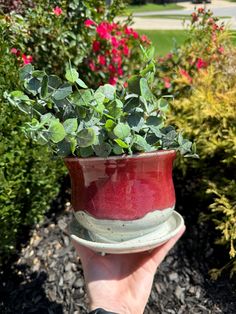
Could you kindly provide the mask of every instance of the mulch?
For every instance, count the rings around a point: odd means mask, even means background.
[[[71,220],[73,213],[69,210],[70,204],[67,201],[64,211],[57,213],[51,212],[41,224],[37,224],[31,231],[30,239],[21,250],[16,260],[5,267],[0,274],[0,314],[6,314],[10,313],[19,314],[23,313],[54,314],[80,314],[88,313],[88,300],[84,284],[83,273],[79,259],[73,248],[68,234],[66,230],[68,224]],[[198,223],[196,218],[187,210],[180,207],[176,209],[185,217],[187,229],[185,234],[158,269],[155,278],[150,298],[145,310],[145,314],[205,314],[209,313],[216,314],[221,313],[236,314],[236,284],[229,280],[228,275],[215,281],[211,280],[208,274],[209,268],[218,265],[222,265],[222,261],[218,261],[221,254],[213,245],[209,235],[211,230],[208,224]]]

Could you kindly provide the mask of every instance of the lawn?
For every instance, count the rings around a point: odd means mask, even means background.
[[[158,55],[164,55],[170,51],[173,47],[174,41],[175,39],[178,44],[182,44],[186,38],[186,31],[182,30],[138,30],[138,33],[147,35],[148,37],[152,42],[156,49],[157,56]]]
[[[181,45],[185,40],[187,36],[187,34],[185,30],[138,30],[138,33],[147,35],[148,37],[152,42],[156,49],[156,54],[162,56],[169,52],[173,48],[175,40],[178,45]],[[231,39],[234,45],[236,46],[236,31],[232,31],[231,34]]]
[[[150,18],[167,19],[184,20],[189,20],[191,19],[191,15],[177,14],[154,14],[156,15],[152,15],[138,16],[141,18]],[[223,19],[227,19],[231,17],[229,16],[219,16],[218,18]]]
[[[126,12],[131,13],[137,13],[144,12],[157,11],[174,10],[183,9],[183,7],[174,3],[172,3],[164,5],[149,3],[150,4],[142,5],[129,5],[126,10]]]

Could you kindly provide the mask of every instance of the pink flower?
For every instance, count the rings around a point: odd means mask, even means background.
[[[117,73],[119,76],[123,76],[123,69],[122,68],[118,68]]]
[[[196,22],[198,20],[198,16],[197,16],[196,12],[194,12],[191,14],[192,18],[192,22]]]
[[[192,83],[192,79],[188,72],[183,69],[181,69],[180,68],[179,73],[187,79],[189,83]]]
[[[128,46],[124,45],[123,48],[123,54],[127,56],[129,55],[129,50]]]
[[[53,10],[53,12],[56,16],[60,16],[62,13],[62,9],[60,7],[56,6]]]
[[[119,41],[115,38],[117,37],[112,36],[111,39],[111,43],[113,47],[117,48],[119,45]]]
[[[204,8],[200,7],[199,9],[198,7],[198,13],[204,13],[205,9],[204,11]]]
[[[100,38],[104,39],[108,39],[107,40],[111,38],[111,36],[109,32],[110,32],[110,25],[106,22],[102,22],[97,26],[96,30]]]
[[[84,25],[87,27],[94,26],[96,26],[96,23],[93,21],[89,19],[88,19],[84,21]]]
[[[123,87],[126,88],[128,87],[128,82],[124,82]]]
[[[121,56],[117,54],[118,55],[113,55],[112,58],[112,62],[116,64],[121,65],[122,61],[122,60]]]
[[[109,80],[109,84],[114,85],[116,85],[117,81],[117,78],[113,77],[110,77]]]
[[[200,58],[198,58],[197,61],[196,66],[198,70],[202,68],[206,68],[208,66],[207,62]]]
[[[92,60],[89,64],[89,68],[93,71],[97,70],[96,69],[95,65]]]
[[[125,34],[130,35],[133,33],[133,29],[128,27],[125,27],[124,30]]]
[[[166,60],[172,59],[173,55],[172,53],[168,53],[165,58],[166,58]]]
[[[145,43],[150,44],[150,41],[146,35],[142,35],[141,37],[141,41]]]
[[[225,51],[223,46],[221,46],[218,48],[218,52],[221,54],[225,53],[223,52]]]
[[[139,37],[138,33],[134,31],[133,30],[132,35],[135,39],[138,39]]]
[[[24,65],[31,63],[32,63],[33,59],[33,57],[29,55],[28,56],[24,54],[22,54],[22,58]]]
[[[18,50],[16,48],[12,48],[10,51],[11,53],[17,55]]]
[[[167,88],[167,89],[171,87],[170,78],[166,77],[163,78],[165,88]]]
[[[116,69],[114,65],[110,64],[109,63],[108,69],[111,73],[115,73],[116,71]]]
[[[101,65],[106,65],[106,60],[105,56],[101,55],[98,55],[98,63]]]
[[[93,43],[93,51],[96,52],[100,50],[100,42],[95,40]]]

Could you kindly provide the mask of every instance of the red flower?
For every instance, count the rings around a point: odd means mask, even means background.
[[[128,27],[125,27],[124,30],[125,34],[130,35],[133,33],[133,29]]]
[[[24,54],[22,54],[22,58],[24,65],[31,63],[32,63],[33,59],[33,57],[29,55],[27,56]]]
[[[112,56],[112,61],[116,64],[121,65],[122,61],[122,59],[120,55],[118,54]]]
[[[110,77],[109,80],[109,84],[114,85],[116,85],[117,81],[117,78],[113,77]]]
[[[219,27],[216,23],[212,25],[213,32],[214,31],[219,29]]]
[[[173,55],[172,53],[169,53],[165,56],[166,60],[172,59]]]
[[[118,68],[117,73],[119,76],[123,76],[123,69],[122,68]]]
[[[181,69],[180,68],[179,73],[187,79],[189,83],[192,83],[192,79],[188,72],[183,69]]]
[[[93,43],[93,51],[96,52],[100,50],[100,42],[95,40]]]
[[[126,88],[128,87],[128,82],[124,82],[123,87]]]
[[[224,52],[224,48],[225,47],[221,46],[218,48],[218,52],[221,54],[225,53]]]
[[[84,21],[84,25],[87,27],[93,26],[94,25],[95,27],[96,23],[95,22],[89,19],[88,19]]]
[[[90,69],[93,71],[97,70],[96,69],[95,65],[92,60],[89,64]]]
[[[111,73],[115,73],[116,71],[116,69],[114,65],[110,64],[109,63],[108,69]]]
[[[167,89],[171,87],[170,78],[166,77],[163,78],[165,88],[167,88]]]
[[[204,13],[205,9],[204,11],[204,8],[200,8],[202,7],[198,8],[198,13]]]
[[[111,43],[113,47],[117,48],[119,45],[119,41],[115,38],[117,37],[112,36],[111,39]]]
[[[98,63],[101,65],[106,65],[106,60],[105,56],[101,55],[98,55]]]
[[[123,48],[123,54],[127,56],[129,55],[129,50],[128,46],[124,45]]]
[[[110,26],[107,22],[102,22],[97,26],[96,30],[100,38],[104,39],[108,39],[107,40],[111,38],[111,36],[109,32],[111,31]]]
[[[60,16],[62,13],[62,9],[60,7],[56,6],[53,10],[53,12],[56,16]]]
[[[192,18],[192,22],[194,22],[198,21],[198,17],[196,13],[197,12],[194,12],[191,14]]]
[[[142,35],[141,37],[141,41],[145,43],[150,44],[150,41],[146,35]]]
[[[138,39],[139,37],[138,33],[134,31],[133,30],[132,35],[135,39]]]
[[[198,58],[197,61],[196,66],[198,70],[202,68],[206,68],[208,66],[207,62],[200,58]]]

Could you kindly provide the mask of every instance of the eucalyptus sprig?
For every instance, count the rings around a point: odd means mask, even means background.
[[[174,149],[184,155],[196,157],[195,145],[178,133],[172,125],[166,125],[166,114],[169,110],[167,99],[163,98],[157,99],[151,90],[154,78],[155,66],[152,57],[152,53],[150,50],[145,56],[147,62],[145,68],[129,79],[127,89],[106,84],[95,90],[88,88],[80,77],[76,69],[69,66],[66,72],[64,81],[54,75],[49,75],[44,71],[35,70],[31,63],[20,69],[20,75],[25,91],[5,92],[5,96],[11,104],[15,106],[31,118],[31,122],[27,123],[25,129],[28,135],[42,144],[49,145],[55,154],[62,156],[74,156],[83,157],[96,156],[105,157],[112,155],[132,154],[139,152],[148,152],[158,150]]]

